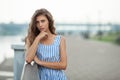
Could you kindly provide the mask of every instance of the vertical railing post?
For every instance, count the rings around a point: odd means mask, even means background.
[[[14,69],[14,80],[20,80],[21,75],[24,63],[25,59],[24,57],[25,55],[25,50],[24,45],[13,45],[11,46],[13,50],[14,48],[14,63],[13,68],[14,66],[13,71]]]

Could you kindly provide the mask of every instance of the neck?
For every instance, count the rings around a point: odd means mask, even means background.
[[[52,38],[53,34],[49,31],[47,32],[48,34],[48,38],[46,39],[48,39]]]

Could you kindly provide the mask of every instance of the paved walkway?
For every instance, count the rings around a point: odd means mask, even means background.
[[[10,59],[5,59],[3,63],[0,64],[0,80],[13,80],[14,73],[13,72],[13,58],[8,58]]]
[[[118,46],[113,44],[100,42],[94,41],[84,40],[79,37],[67,37],[66,39],[67,45],[67,49],[68,63],[67,70],[65,71],[68,78],[68,80],[120,80],[120,46]],[[2,69],[0,64],[0,71],[7,71],[12,72],[11,75],[12,76],[0,76],[0,80],[13,80],[13,69],[12,67],[13,63],[12,59],[10,59],[3,63]],[[9,66],[9,70],[7,70],[7,66]]]
[[[67,38],[67,45],[68,49],[67,47],[68,63],[68,67],[66,72],[68,77],[69,77],[69,80],[120,80],[120,46],[117,46],[113,44],[106,43],[94,41],[83,40],[78,37],[74,37],[72,38]]]

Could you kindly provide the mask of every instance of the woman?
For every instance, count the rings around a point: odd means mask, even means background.
[[[35,11],[34,15],[33,15],[29,26],[27,38],[26,36],[26,62],[29,63],[34,60],[38,65],[39,73],[40,80],[66,80],[66,78],[65,74],[63,70],[65,70],[67,65],[67,60],[66,49],[66,45],[65,38],[62,36],[56,34],[55,32],[54,21],[52,16],[50,12],[47,10],[43,8]]]

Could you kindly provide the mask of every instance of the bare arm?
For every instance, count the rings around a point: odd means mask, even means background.
[[[29,41],[27,39],[26,48],[26,55],[25,59],[27,63],[31,63],[31,61],[33,61],[36,53],[37,47],[41,39],[45,37],[46,34],[47,36],[47,33],[43,32],[41,32],[35,39],[31,46],[30,45]]]
[[[25,59],[27,63],[32,63],[30,62],[34,60],[32,59],[34,59],[37,48],[37,46],[39,42],[39,38],[36,37],[32,45],[29,47],[29,43],[28,45],[29,41],[27,41],[26,48],[26,54]]]
[[[58,62],[50,62],[40,61],[37,57],[36,55],[34,59],[36,63],[45,67],[46,67],[54,69],[61,69],[65,70],[67,65],[67,61],[66,50],[66,43],[64,38],[62,37],[61,37],[60,50],[60,61]]]

